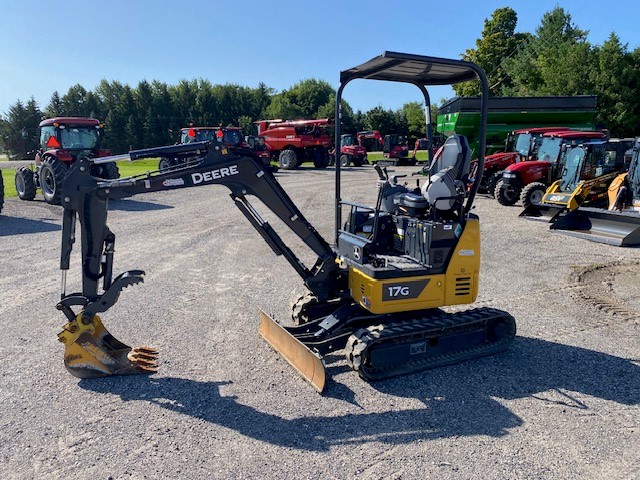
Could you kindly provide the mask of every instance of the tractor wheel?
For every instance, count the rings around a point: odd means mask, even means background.
[[[294,169],[298,166],[298,160],[296,152],[293,150],[287,149],[289,150],[284,150],[280,152],[278,160],[281,168],[285,170],[289,170]]]
[[[114,180],[120,178],[120,175],[118,167],[115,162],[111,162],[102,165],[103,169],[103,172],[105,176],[103,178]]]
[[[174,166],[174,162],[169,158],[165,157],[161,157],[159,161],[158,168],[158,170],[162,173],[164,173],[170,169]]]
[[[16,171],[15,178],[15,186],[19,198],[23,200],[34,200],[36,193],[36,187],[34,179],[34,172],[30,169],[26,167],[21,167]]]
[[[495,189],[495,197],[500,204],[507,206],[511,206],[515,204],[518,199],[519,193],[516,189],[504,185],[503,178],[497,181]]]
[[[487,192],[490,196],[495,197],[496,197],[496,187],[497,183],[502,177],[502,172],[497,172],[499,173],[495,173],[488,179],[487,184]]]
[[[93,165],[91,172],[93,176],[103,179],[115,179],[119,178],[119,171],[117,165],[113,162],[97,165]]]
[[[61,193],[62,184],[66,176],[68,169],[66,165],[55,158],[51,157],[44,158],[44,160],[40,168],[40,184],[42,192],[46,202],[50,204],[59,205]]]
[[[317,149],[313,151],[312,155],[314,166],[317,168],[322,169],[326,168],[329,164],[329,159],[327,153]]]
[[[340,156],[340,166],[343,167],[349,167],[351,164],[351,160],[349,155],[348,155],[345,154]]]
[[[533,182],[524,187],[520,196],[520,200],[525,208],[532,204],[540,204],[545,193],[547,188],[546,185],[540,182]]]
[[[3,207],[4,201],[4,185],[3,178],[1,172],[0,173],[0,214],[1,212]]]
[[[353,158],[353,165],[356,167],[361,167],[364,163],[365,160],[363,156],[358,156]]]

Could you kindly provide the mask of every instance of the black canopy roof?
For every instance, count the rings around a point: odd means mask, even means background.
[[[360,78],[410,83],[424,85],[447,85],[477,79],[475,64],[465,61],[386,51],[382,54],[358,66],[340,72],[340,83],[344,84],[354,79]]]

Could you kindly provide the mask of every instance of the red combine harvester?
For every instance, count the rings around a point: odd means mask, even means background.
[[[607,139],[607,134],[600,131],[580,131],[568,130],[556,132],[548,132],[542,135],[542,141],[537,150],[537,160],[514,163],[505,169],[501,178],[497,181],[495,189],[495,196],[499,203],[509,206],[515,204],[519,199],[525,208],[532,204],[539,204],[548,187],[563,174],[557,171],[558,159],[563,145],[572,145],[590,140]]]
[[[258,126],[258,134],[263,137],[266,147],[272,158],[277,160],[282,169],[296,169],[303,161],[312,161],[316,168],[326,168],[330,162],[329,151],[331,147],[331,139],[325,128],[330,125],[329,119],[288,121],[278,120],[263,120],[256,122]]]
[[[60,204],[60,196],[61,186],[71,165],[80,157],[96,158],[109,156],[112,152],[101,148],[101,134],[103,126],[98,119],[78,117],[58,117],[44,120],[39,124],[40,136],[40,144],[35,156],[35,171],[28,167],[22,167],[17,170],[15,177],[15,184],[18,197],[23,200],[33,200],[36,195],[36,189],[41,188],[46,203],[55,204]],[[91,174],[96,177],[107,179],[116,179],[120,176],[116,163],[93,163]]]

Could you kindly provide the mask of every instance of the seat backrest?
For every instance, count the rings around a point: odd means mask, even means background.
[[[430,175],[434,175],[453,166],[450,176],[455,180],[461,180],[470,173],[471,153],[468,142],[465,136],[456,134],[449,137],[438,151],[431,164],[429,170]]]
[[[459,196],[461,191],[465,191],[465,187],[470,170],[471,154],[467,139],[461,135],[451,135],[446,141],[435,157],[430,167],[430,182],[422,186],[422,193],[426,200],[438,210],[447,210],[453,208],[455,204],[455,197]]]

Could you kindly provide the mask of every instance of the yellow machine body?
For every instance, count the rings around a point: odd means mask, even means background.
[[[478,219],[468,219],[457,244],[452,254],[445,273],[441,274],[413,276],[385,279],[376,279],[371,277],[354,267],[349,268],[349,286],[353,299],[366,309],[375,314],[393,313],[426,309],[452,305],[467,304],[474,302],[477,296],[480,265],[480,231]]]
[[[579,182],[574,190],[570,192],[563,192],[560,188],[561,180],[555,181],[547,190],[542,200],[542,204],[564,207],[571,211],[577,209],[589,195],[591,202],[598,201],[607,197],[609,187],[611,182],[619,175],[615,172],[592,179]]]

